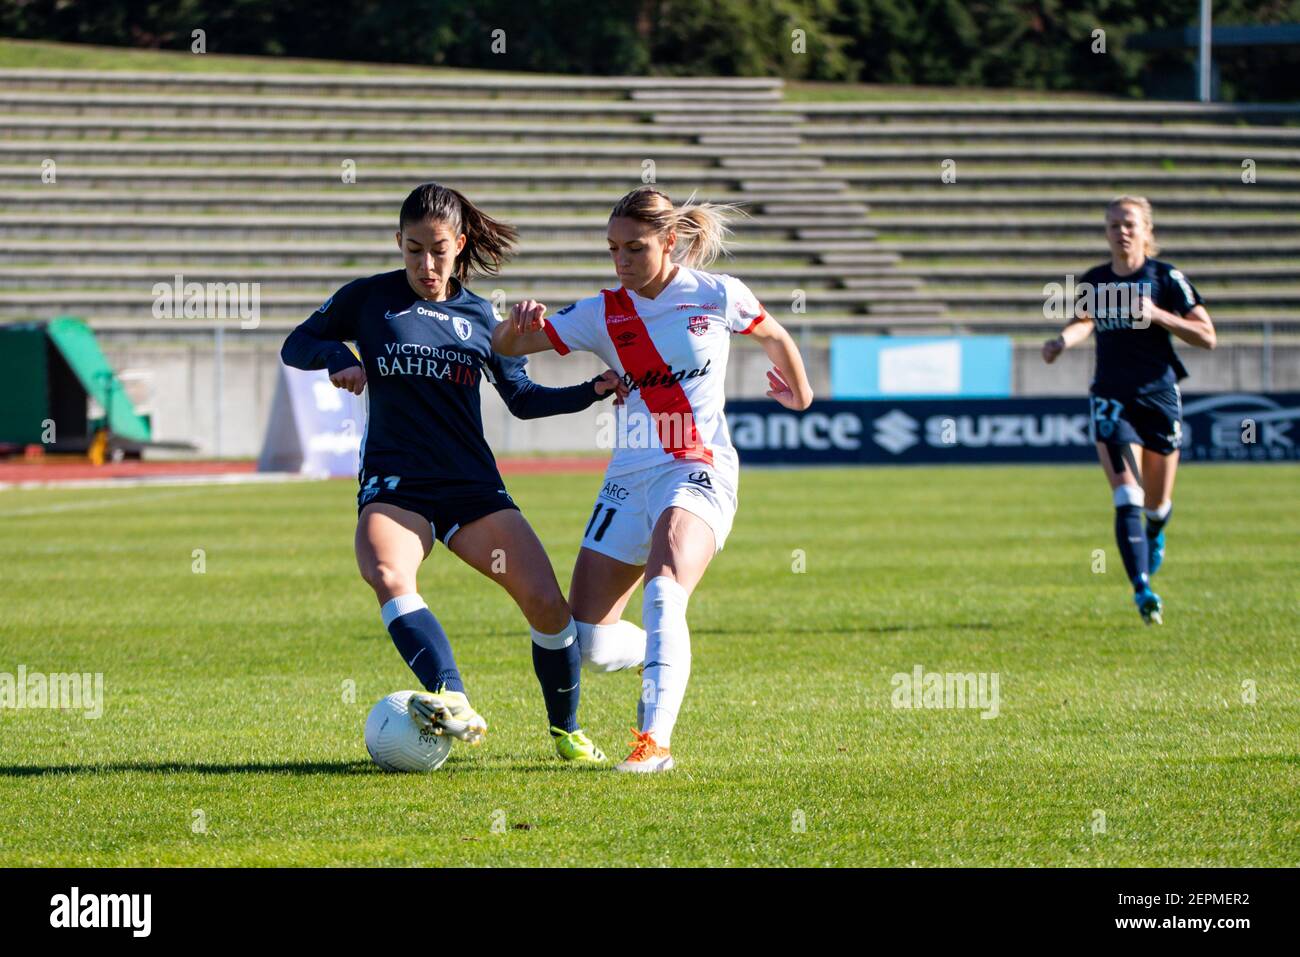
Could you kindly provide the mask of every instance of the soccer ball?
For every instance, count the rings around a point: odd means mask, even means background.
[[[447,760],[453,741],[449,735],[438,735],[418,727],[408,713],[407,704],[413,691],[400,691],[389,695],[377,703],[370,711],[365,726],[365,741],[368,752],[377,765],[386,771],[423,772],[436,770]]]

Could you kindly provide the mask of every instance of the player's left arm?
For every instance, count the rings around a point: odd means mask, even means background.
[[[1193,346],[1206,349],[1214,349],[1217,343],[1217,335],[1211,317],[1203,305],[1198,304],[1182,315],[1159,307],[1146,299],[1146,315],[1153,323],[1164,327],[1181,340]]]
[[[1203,305],[1204,300],[1185,275],[1176,268],[1162,267],[1154,292],[1154,297],[1142,297],[1142,316],[1155,324],[1162,326],[1183,341],[1195,347],[1213,349],[1217,343],[1217,336],[1210,315]]]
[[[609,369],[592,379],[567,387],[549,387],[538,384],[528,376],[525,359],[494,355],[488,364],[493,383],[512,415],[523,420],[578,412],[611,395],[617,395],[620,401],[628,395],[628,390],[617,373]]]
[[[761,317],[745,334],[757,340],[774,366],[767,374],[770,388],[765,394],[787,408],[798,411],[806,410],[811,404],[814,397],[800,352],[789,332],[772,316],[764,312]]]

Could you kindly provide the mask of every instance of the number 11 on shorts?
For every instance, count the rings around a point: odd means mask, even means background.
[[[598,502],[594,509],[590,520],[584,532],[584,537],[591,536],[593,541],[599,542],[607,530],[617,510],[613,507],[608,507]],[[592,534],[592,528],[596,526],[596,532]],[[603,508],[605,512],[602,520],[601,514]]]

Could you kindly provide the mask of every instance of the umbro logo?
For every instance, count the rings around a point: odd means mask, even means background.
[[[617,343],[624,346],[628,345],[636,340],[638,337],[637,333],[633,331],[626,331],[614,337]]]

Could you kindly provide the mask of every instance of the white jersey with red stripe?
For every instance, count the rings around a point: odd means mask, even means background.
[[[621,375],[631,391],[620,411],[612,444],[615,450],[606,475],[619,475],[677,460],[698,461],[734,474],[739,464],[724,416],[724,387],[731,334],[748,334],[767,314],[745,284],[734,277],[695,270],[679,265],[673,278],[653,300],[620,287],[574,303],[546,320],[545,332],[560,355],[576,350],[593,352]]]

